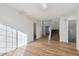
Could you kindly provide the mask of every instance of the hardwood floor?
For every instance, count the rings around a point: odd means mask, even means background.
[[[79,55],[79,51],[76,50],[75,47],[74,43],[67,43],[69,44],[65,43],[61,43],[57,41],[53,40],[47,41],[49,40],[45,37],[41,38],[24,46],[13,51],[5,54],[3,55],[6,56],[4,55],[9,56],[78,56]]]
[[[3,54],[3,56],[78,56],[79,54],[79,50],[78,52],[75,48],[75,44],[70,42],[69,43],[65,43],[61,42],[60,44],[59,39],[58,31],[54,31],[56,32],[53,32],[52,40],[49,41],[47,37],[43,37],[39,39],[37,39],[37,40],[27,44],[28,45],[24,45],[24,46],[17,49],[13,51]]]

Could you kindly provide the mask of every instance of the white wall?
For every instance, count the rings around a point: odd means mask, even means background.
[[[56,18],[51,21],[52,24],[51,25],[52,29],[59,29],[59,23],[60,19],[58,18]]]
[[[4,24],[16,29],[17,30],[18,30],[27,34],[28,36],[28,42],[33,40],[33,22],[35,22],[36,20],[31,19],[26,16],[22,15],[15,10],[9,7],[3,6],[5,5],[0,4],[0,23]],[[38,29],[38,35],[36,36],[40,37],[41,36],[40,32],[41,33]],[[40,24],[38,21],[36,22],[39,23],[39,25],[36,26],[39,26],[40,29]]]
[[[77,34],[76,45],[76,49],[79,50],[79,8],[77,11]]]
[[[77,34],[76,45],[76,49],[79,50],[79,17],[77,20]]]
[[[41,21],[37,21],[39,22],[36,22],[36,30],[37,28],[36,33],[36,38],[39,39],[42,35],[42,26]]]
[[[59,26],[60,24],[59,28],[60,38],[60,42],[68,42],[68,22],[65,18],[61,18],[60,21],[60,22]]]

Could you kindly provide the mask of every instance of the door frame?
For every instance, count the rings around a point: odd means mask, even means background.
[[[37,25],[35,21],[33,24],[33,41],[35,41],[37,37]]]
[[[69,30],[69,21],[75,21],[76,23],[76,29],[75,27],[76,31],[75,30],[76,33],[75,38],[76,36],[75,42],[77,39],[77,20],[69,20],[68,23],[68,32]],[[68,33],[68,43],[69,41],[69,31]],[[76,46],[76,41],[75,43],[75,48]]]

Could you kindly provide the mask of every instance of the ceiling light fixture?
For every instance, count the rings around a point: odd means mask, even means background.
[[[42,3],[40,4],[44,10],[45,9],[47,8],[47,4],[46,3]]]

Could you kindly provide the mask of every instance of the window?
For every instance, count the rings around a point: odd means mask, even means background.
[[[2,53],[6,52],[6,26],[5,26],[1,24],[0,25],[0,52]]]
[[[0,24],[0,53],[8,52],[8,51],[18,48],[16,47],[20,47],[26,44],[27,42],[27,35],[22,32],[18,31],[17,31],[14,29],[8,26]],[[18,35],[17,36],[17,34],[18,34]]]
[[[25,45],[27,42],[27,35],[19,31],[18,32],[18,47]]]
[[[6,37],[7,47],[7,51],[9,51],[13,49],[16,49],[16,30],[12,28],[7,26],[7,27],[6,31],[7,29]]]

